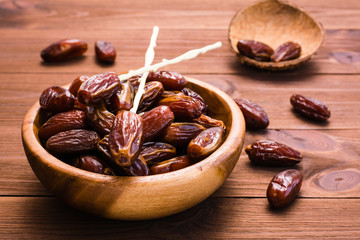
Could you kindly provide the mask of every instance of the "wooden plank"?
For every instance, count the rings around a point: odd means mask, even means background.
[[[113,239],[120,236],[125,239],[262,239],[313,239],[317,238],[342,239],[357,239],[360,233],[360,213],[354,209],[360,209],[360,203],[359,199],[309,199],[299,198],[288,208],[281,211],[274,211],[269,208],[266,199],[262,198],[211,198],[191,209],[171,217],[154,220],[130,222],[102,219],[80,212],[64,205],[54,198],[42,197],[38,198],[16,197],[0,197],[0,239],[77,239],[81,238],[92,239]]]

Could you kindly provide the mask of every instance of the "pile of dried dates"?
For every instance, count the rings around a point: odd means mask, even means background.
[[[68,89],[57,86],[49,87],[42,92],[39,100],[41,108],[48,116],[47,120],[39,129],[38,135],[44,147],[52,154],[58,158],[76,167],[93,172],[111,175],[119,175],[142,176],[169,172],[181,169],[202,160],[211,154],[222,144],[225,132],[225,126],[223,122],[207,115],[207,105],[203,98],[196,92],[186,87],[187,80],[179,73],[166,71],[149,72],[139,105],[136,112],[131,111],[135,94],[138,90],[140,76],[135,76],[121,82],[115,73],[107,72],[89,77],[85,76],[80,76],[73,81]]]

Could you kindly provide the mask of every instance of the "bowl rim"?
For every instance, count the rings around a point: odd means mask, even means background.
[[[318,51],[323,44],[325,35],[325,30],[323,26],[320,22],[316,20],[302,8],[288,1],[282,0],[259,0],[249,5],[244,8],[237,11],[232,18],[229,24],[228,31],[228,41],[233,52],[235,52],[238,58],[242,64],[245,64],[259,68],[273,71],[280,70],[292,69],[297,67],[310,60]],[[237,49],[233,46],[232,42],[231,33],[233,23],[237,17],[250,8],[254,7],[267,2],[276,2],[280,4],[280,5],[284,5],[301,12],[314,22],[320,32],[321,39],[318,44],[315,50],[309,54],[305,56],[301,56],[298,58],[290,60],[279,62],[264,62],[255,60],[240,54]]]
[[[146,176],[114,176],[95,173],[77,168],[60,160],[49,153],[43,147],[34,132],[34,122],[40,110],[40,106],[38,101],[28,110],[22,123],[21,131],[22,139],[24,147],[27,146],[37,159],[41,159],[41,162],[52,168],[56,169],[64,174],[74,177],[80,177],[92,181],[101,182],[120,181],[118,180],[137,182],[152,182],[158,179],[171,178],[178,178],[186,171],[192,170],[200,167],[204,171],[217,163],[217,158],[220,154],[223,155],[230,156],[233,151],[233,145],[238,141],[240,142],[240,146],[242,149],[245,132],[245,121],[242,113],[232,98],[223,91],[208,83],[189,77],[184,76],[189,82],[203,88],[206,88],[215,93],[225,101],[229,106],[232,120],[230,129],[233,129],[228,134],[225,140],[219,148],[212,154],[206,158],[192,165],[182,169],[166,173]]]

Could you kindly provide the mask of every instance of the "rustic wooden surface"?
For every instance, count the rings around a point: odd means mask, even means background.
[[[80,1],[2,0],[0,7],[0,239],[228,239],[264,239],[268,238],[303,239],[360,239],[360,16],[360,1],[348,0],[296,0],[290,1],[305,10],[323,25],[326,31],[324,43],[317,54],[309,63],[294,71],[279,73],[260,72],[240,65],[231,51],[227,38],[228,25],[236,11],[241,9],[256,1],[234,0],[219,1],[213,0],[190,1],[184,0],[167,1],[163,0],[141,1],[134,0]],[[160,26],[155,61],[176,56],[190,49],[221,41],[225,46],[195,59],[166,68],[210,83],[227,92],[230,96],[247,98],[261,105],[269,115],[270,123],[268,131],[246,132],[245,145],[259,139],[272,139],[286,143],[304,153],[304,161],[296,167],[304,174],[305,179],[299,196],[291,206],[280,211],[270,210],[265,195],[267,186],[272,177],[284,168],[252,167],[244,151],[235,169],[223,186],[208,199],[194,208],[174,216],[148,221],[130,222],[101,219],[73,209],[62,203],[42,186],[33,173],[23,151],[20,132],[22,119],[29,108],[38,98],[42,90],[51,85],[65,85],[81,74],[89,75],[106,71],[120,72],[140,67],[144,64],[144,55],[154,25]],[[61,64],[44,64],[39,57],[40,51],[49,44],[62,38],[79,38],[88,42],[90,47],[84,57]],[[298,117],[291,109],[289,98],[294,92],[315,97],[326,103],[333,113],[328,124],[316,124]],[[107,40],[114,44],[118,52],[116,63],[111,66],[99,65],[94,59],[93,45],[95,40]]]

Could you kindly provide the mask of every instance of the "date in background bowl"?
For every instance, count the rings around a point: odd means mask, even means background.
[[[323,41],[324,31],[320,23],[316,22],[308,13],[296,7],[284,2],[277,0],[266,0],[254,4],[237,12],[230,22],[228,36],[231,47],[236,54],[241,63],[261,69],[276,71],[294,69],[311,59],[320,47]],[[237,48],[237,42],[242,39],[253,40],[265,43],[275,50],[280,45],[288,41],[296,42],[301,45],[302,50],[300,56],[296,59],[280,62],[265,62],[255,60],[240,54]]]
[[[225,141],[216,151],[204,160],[183,169],[168,173],[156,175],[139,177],[127,176],[110,176],[90,172],[79,169],[65,163],[48,153],[41,145],[38,136],[38,130],[45,117],[40,109],[39,104],[35,103],[27,113],[23,121],[22,130],[22,137],[24,149],[30,166],[42,184],[52,193],[74,208],[99,216],[107,218],[125,220],[141,220],[158,218],[178,213],[194,206],[206,199],[220,187],[232,171],[238,161],[243,145],[245,126],[243,115],[231,97],[215,87],[211,85],[192,78],[187,78],[187,86],[202,95],[208,106],[210,116],[223,120],[227,128]]]

